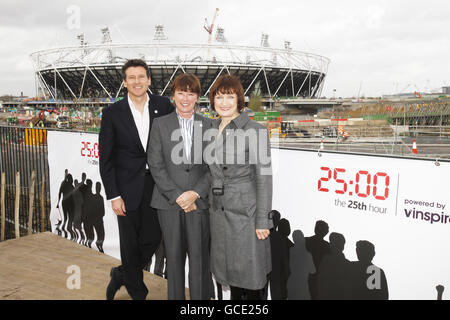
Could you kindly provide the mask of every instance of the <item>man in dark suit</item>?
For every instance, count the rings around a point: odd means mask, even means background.
[[[211,121],[195,113],[194,108],[200,94],[200,82],[196,76],[187,73],[177,76],[172,85],[172,94],[176,107],[176,112],[156,120],[151,132],[148,154],[148,162],[156,184],[151,204],[158,212],[158,216],[162,231],[167,261],[168,279],[168,299],[185,300],[185,261],[187,253],[189,260],[189,278],[190,300],[208,300],[212,296],[213,287],[209,264],[209,211],[208,196],[210,189],[210,185],[208,177],[208,166],[204,163],[202,155],[206,144],[202,138],[205,131],[211,128]]]
[[[103,109],[101,128],[99,136],[100,173],[108,200],[112,200],[112,208],[118,218],[121,257],[122,265],[111,270],[111,280],[107,288],[106,296],[108,300],[112,299],[119,288],[124,284],[132,299],[145,299],[148,291],[143,281],[143,269],[159,246],[161,239],[161,232],[156,212],[150,205],[154,182],[148,168],[146,153],[151,125],[155,118],[171,113],[174,109],[168,98],[147,94],[151,82],[148,67],[143,60],[133,59],[126,62],[122,69],[123,84],[129,94],[121,100]]]

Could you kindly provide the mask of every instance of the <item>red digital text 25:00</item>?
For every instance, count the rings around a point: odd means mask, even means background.
[[[356,173],[354,180],[348,180],[342,179],[342,175],[347,171],[342,168],[337,168],[333,169],[328,167],[320,167],[321,171],[323,171],[324,176],[318,180],[318,191],[325,192],[330,192],[330,180],[333,179],[339,186],[333,191],[337,194],[343,194],[356,195],[364,198],[372,196],[379,200],[384,200],[388,198],[389,194],[389,190],[390,178],[387,173],[379,172],[372,174],[365,170],[361,170]]]
[[[81,151],[81,156],[91,158],[99,158],[99,152],[98,143],[94,143],[82,141],[81,143],[82,145]]]

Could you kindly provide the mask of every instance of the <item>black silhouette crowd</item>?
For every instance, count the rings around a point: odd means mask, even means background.
[[[293,242],[288,238],[291,232],[289,220],[283,219],[278,211],[273,210],[274,227],[271,231],[270,237],[272,256],[272,271],[270,275],[270,291],[272,300],[385,300],[389,298],[387,281],[383,270],[372,264],[375,253],[375,246],[369,241],[361,240],[356,243],[356,249],[357,261],[349,261],[344,254],[345,238],[342,234],[334,232],[329,235],[329,242],[324,239],[329,232],[328,224],[324,221],[317,221],[315,226],[314,235],[306,238],[301,230],[294,230],[292,234]]]
[[[389,300],[387,279],[383,270],[372,263],[375,253],[375,246],[371,242],[364,240],[357,241],[356,246],[357,261],[349,261],[343,253],[346,241],[344,235],[334,232],[329,235],[329,242],[324,239],[329,232],[329,226],[325,221],[317,220],[314,231],[314,235],[306,238],[301,230],[296,230],[292,232],[293,243],[289,238],[291,231],[289,220],[282,218],[277,210],[272,211],[274,226],[270,234],[272,261],[272,271],[269,277],[271,300]],[[81,181],[75,180],[66,168],[65,177],[59,189],[57,208],[62,207],[62,215],[56,226],[56,230],[59,235],[91,248],[96,235],[96,245],[99,251],[103,252],[103,244],[105,236],[103,218],[105,214],[104,200],[100,193],[102,185],[99,181],[95,185],[95,193],[92,192],[93,182],[82,173]],[[154,273],[167,279],[164,246],[162,242],[156,254]],[[217,283],[218,299],[222,299],[222,288]],[[442,297],[443,287],[438,286],[438,298]],[[150,270],[151,260],[145,269]]]
[[[282,219],[278,211],[272,210],[274,226],[270,234],[272,262],[272,271],[269,277],[271,300],[389,300],[387,280],[383,270],[372,264],[375,253],[375,247],[371,242],[363,240],[356,243],[356,249],[357,261],[350,261],[344,256],[345,238],[342,234],[334,232],[329,235],[329,242],[324,239],[329,232],[328,224],[324,221],[317,221],[315,226],[314,235],[310,237],[305,237],[302,231],[296,229],[292,233],[293,243],[289,238],[291,233],[290,222],[286,219]],[[162,242],[160,247],[155,255],[156,259],[154,273],[166,279],[165,264],[164,246]],[[222,287],[217,282],[217,298],[222,301]],[[150,271],[150,262],[146,269]],[[266,287],[266,297],[269,291]]]
[[[315,226],[314,235],[306,238],[301,230],[296,230],[292,232],[293,243],[289,238],[291,233],[290,222],[282,217],[278,211],[272,210],[274,226],[270,234],[272,261],[272,271],[269,278],[271,300],[385,300],[389,298],[387,281],[383,270],[372,264],[375,253],[375,246],[369,241],[361,240],[356,243],[356,249],[357,261],[350,261],[344,256],[345,238],[341,233],[332,232],[329,236],[329,242],[324,239],[329,232],[328,224],[324,221],[317,221]],[[103,218],[105,214],[104,200],[100,193],[102,186],[100,182],[95,183],[95,193],[92,192],[93,182],[82,172],[81,181],[75,180],[66,168],[65,177],[60,186],[57,205],[61,218],[56,225],[56,230],[59,235],[91,248],[94,241],[99,251],[103,252],[103,244],[105,237]],[[162,243],[156,255],[155,274],[166,277],[164,247]],[[221,299],[221,288],[218,286],[218,298]],[[150,262],[146,269],[150,270]]]
[[[57,222],[55,229],[59,235],[91,248],[96,235],[96,245],[99,251],[103,253],[103,244],[105,237],[103,218],[105,214],[104,197],[100,194],[102,187],[100,182],[95,183],[95,193],[92,192],[93,184],[92,180],[88,179],[85,173],[82,172],[81,181],[74,180],[71,174],[65,169],[64,179],[61,184],[58,196],[57,208],[60,212],[61,219]],[[61,202],[62,213],[60,207]]]

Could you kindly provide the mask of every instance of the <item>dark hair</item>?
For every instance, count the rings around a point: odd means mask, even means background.
[[[238,77],[233,75],[221,75],[217,80],[211,88],[209,97],[210,101],[211,108],[215,111],[214,100],[215,96],[219,93],[224,94],[236,94],[238,99],[237,106],[240,113],[244,109],[245,105],[244,90],[240,81]]]
[[[320,236],[323,237],[327,234],[328,234],[329,230],[329,226],[328,225],[325,221],[319,220],[320,221],[316,221],[315,228],[315,234]]]
[[[329,238],[330,248],[332,252],[341,252],[344,250],[345,244],[345,238],[342,234],[334,232],[332,232],[329,236]]]
[[[126,80],[126,70],[131,67],[139,67],[139,66],[143,67],[146,71],[147,77],[150,78],[150,74],[148,66],[144,60],[140,59],[129,59],[122,67],[122,79],[125,80]]]
[[[374,245],[370,242],[365,240],[361,240],[356,242],[356,250],[357,256],[359,261],[367,262],[371,262],[375,255],[375,249]]]
[[[171,86],[172,97],[174,95],[176,90],[187,92],[191,92],[197,94],[198,97],[200,97],[201,91],[201,85],[199,79],[194,74],[188,73],[182,73],[176,77]]]

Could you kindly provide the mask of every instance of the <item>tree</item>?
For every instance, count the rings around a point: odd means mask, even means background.
[[[249,101],[248,106],[252,111],[257,112],[264,112],[264,111],[261,100],[261,96],[252,94],[250,97]]]

